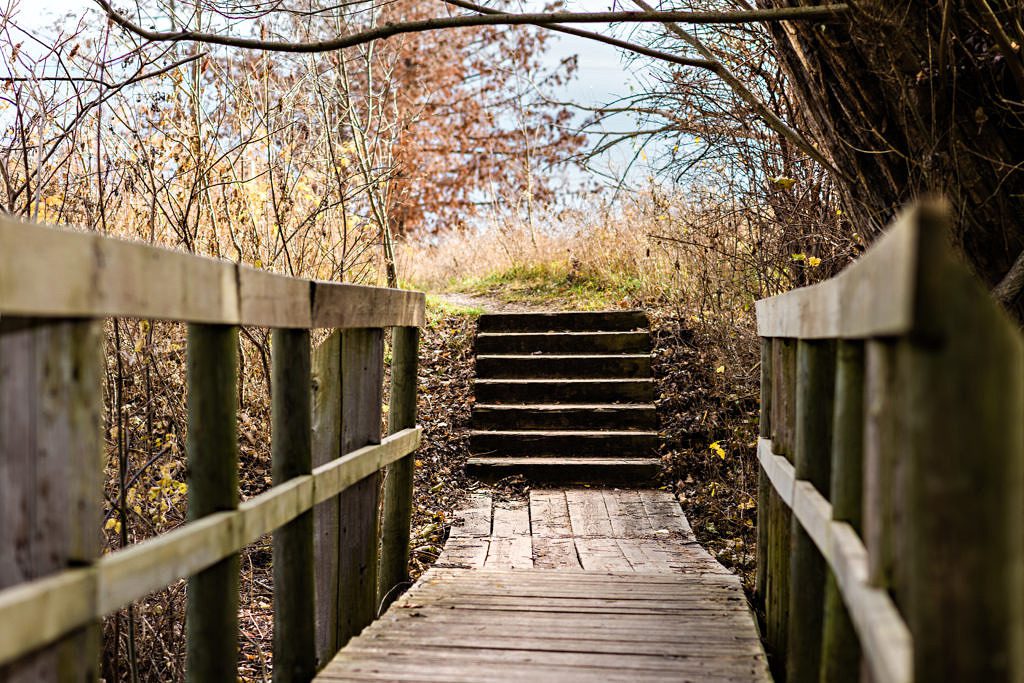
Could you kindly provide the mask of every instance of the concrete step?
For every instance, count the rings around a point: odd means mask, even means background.
[[[627,331],[647,328],[649,324],[645,312],[641,310],[615,310],[611,311],[576,312],[539,312],[484,314],[478,318],[478,332],[535,332],[558,331]]]
[[[651,359],[649,354],[586,355],[572,354],[529,354],[525,355],[479,355],[476,360],[476,375],[481,378],[646,378],[651,376]]]
[[[503,379],[478,379],[474,384],[476,403],[491,404],[583,403],[653,403],[655,396],[654,380],[649,379],[529,379],[525,380]]]
[[[660,471],[659,459],[655,458],[575,457],[472,457],[466,462],[467,475],[486,481],[493,482],[512,475],[521,475],[533,482],[565,484],[578,483],[619,483],[636,485],[653,480]]]
[[[576,405],[548,404],[519,405],[513,404],[478,404],[473,407],[472,423],[473,429],[556,430],[605,430],[619,430],[636,429],[653,430],[657,428],[657,416],[654,404],[577,404]]]
[[[475,455],[488,456],[595,456],[613,454],[617,457],[650,457],[655,454],[660,440],[657,432],[648,431],[542,431],[511,430],[507,431],[470,431],[470,452]]]
[[[650,353],[650,334],[644,330],[637,332],[546,332],[524,333],[481,333],[476,336],[476,354],[481,355],[553,353],[560,354],[591,354]]]

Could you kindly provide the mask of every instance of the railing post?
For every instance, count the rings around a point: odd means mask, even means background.
[[[763,612],[765,604],[767,584],[769,537],[771,506],[770,499],[773,489],[763,468],[758,467],[757,536],[757,559],[755,585],[755,594]],[[761,338],[759,438],[771,438],[772,357],[772,339]]]
[[[784,681],[789,616],[790,564],[792,511],[774,491],[771,496],[768,550],[769,565],[767,570],[766,637],[770,653],[773,672],[776,679]],[[795,339],[775,338],[772,347],[771,415],[770,422],[774,452],[793,460],[793,434],[796,416],[796,343]]]
[[[236,326],[191,324],[188,328],[187,382],[188,386],[188,423],[187,448],[189,472],[188,517],[190,521],[218,512],[238,508],[237,355],[238,333]],[[238,641],[239,555],[235,553],[190,578],[187,588],[186,627],[186,678],[197,683],[237,680]]]
[[[338,650],[338,569],[341,552],[339,545],[339,498],[335,497],[314,506],[314,553],[316,632],[316,651],[318,668],[324,666]],[[341,330],[336,330],[314,350],[312,364],[312,457],[314,466],[322,465],[341,456]]]
[[[316,673],[313,526],[313,513],[310,509],[273,533],[274,611],[273,681],[283,683],[310,681]],[[309,331],[304,329],[275,329],[272,333],[272,472],[274,486],[298,476],[307,475],[312,471],[311,422],[311,364]]]
[[[380,573],[377,601],[383,610],[397,597],[399,587],[408,580],[408,568],[415,454],[410,454],[387,468],[384,484]],[[395,327],[392,333],[391,388],[389,403],[388,430],[390,434],[416,426],[416,400],[419,329],[415,327]]]
[[[0,500],[4,512],[0,532],[0,589],[32,580],[75,566],[87,565],[100,556],[103,453],[101,421],[102,331],[100,324],[90,320],[44,320],[4,316],[0,321]],[[100,659],[100,627],[98,623],[80,629],[58,641],[0,669],[0,680],[23,680],[91,681],[98,679]]]
[[[1024,408],[1024,349],[1019,328],[1009,320],[981,285],[950,251],[948,216],[931,208],[921,211],[921,236],[914,333],[900,344],[898,382],[903,388],[901,453],[906,471],[900,495],[906,502],[906,515],[896,532],[910,581],[902,608],[913,638],[914,670],[916,680],[1003,681],[1024,679]]]
[[[341,551],[338,573],[338,648],[342,647],[376,618],[377,610],[377,574],[378,568],[380,471],[377,471],[342,492],[339,497],[339,542]],[[368,444],[381,443],[383,363],[383,329],[377,328],[344,329],[341,342],[341,405],[342,417],[341,450],[346,454]]]
[[[863,473],[862,468],[864,420],[864,348],[862,342],[838,341],[836,356],[836,377],[832,448],[832,465],[830,495],[834,520],[849,523],[859,535],[861,531]],[[821,670],[819,680],[823,683],[857,683],[860,679],[861,650],[858,638],[834,576],[829,572],[826,581]]]
[[[831,341],[800,341],[797,346],[797,393],[794,462],[794,475],[799,480],[806,480],[819,491],[827,491],[830,479],[832,431],[832,406],[835,378],[835,344]],[[789,625],[787,659],[787,680],[796,683],[812,683],[818,681],[820,666],[824,590],[827,567],[824,559],[810,537],[795,517],[791,533],[791,560]]]

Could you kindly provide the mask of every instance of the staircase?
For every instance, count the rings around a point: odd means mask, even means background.
[[[652,479],[660,467],[655,453],[659,443],[651,366],[648,321],[643,311],[615,311],[607,312],[511,313],[481,315],[478,323],[475,396],[470,443],[472,456],[467,463],[467,473],[488,482],[519,473],[532,481],[559,482],[640,482]]]

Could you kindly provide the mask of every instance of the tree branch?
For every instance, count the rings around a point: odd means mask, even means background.
[[[108,0],[96,0],[111,21],[132,33],[152,42],[177,42],[186,41],[276,52],[313,53],[333,51],[403,34],[442,29],[483,26],[510,25],[530,25],[545,26],[561,23],[608,23],[612,22],[649,23],[677,22],[695,24],[731,23],[735,24],[765,21],[804,20],[817,21],[834,19],[850,10],[847,4],[835,4],[807,7],[791,7],[745,11],[692,12],[682,11],[620,11],[581,13],[564,12],[515,14],[507,13],[445,17],[398,23],[386,23],[380,26],[332,39],[312,42],[299,42],[264,40],[188,30],[166,32],[146,29],[115,10]]]
[[[545,25],[546,29],[603,43],[649,57],[683,66],[690,66],[714,70],[718,63],[713,60],[682,57],[597,33],[558,24]],[[456,6],[483,14],[492,15],[502,14],[501,11],[472,3],[465,0],[442,0],[447,4]]]
[[[713,70],[733,91],[736,95],[756,112],[768,127],[827,169],[837,177],[846,179],[846,175],[834,166],[831,161],[798,132],[791,127],[766,105],[724,64],[716,62],[717,66]],[[698,38],[681,28],[678,24],[671,21],[664,21],[664,25],[672,33],[679,37],[707,59],[714,60],[715,56]],[[634,4],[648,12],[655,11],[645,0],[633,0]]]

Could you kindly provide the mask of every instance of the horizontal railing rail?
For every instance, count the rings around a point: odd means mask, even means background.
[[[407,578],[414,453],[422,433],[415,423],[418,329],[425,318],[423,293],[316,281],[277,275],[231,263],[101,236],[0,219],[0,511],[0,667],[11,680],[57,677],[61,680],[93,680],[98,676],[101,618],[186,577],[186,676],[194,681],[237,680],[239,552],[262,536],[273,533],[274,611],[274,681],[306,681],[390,601]],[[101,556],[103,482],[102,379],[103,319],[111,316],[188,322],[187,393],[188,520],[178,528]],[[271,327],[271,439],[273,486],[250,499],[239,503],[238,448],[238,326]],[[389,436],[381,438],[385,328],[392,328]],[[313,327],[334,330],[315,350],[309,338]]]
[[[78,232],[0,218],[0,315],[73,318],[124,317],[218,324],[290,328],[351,328],[423,325],[425,296],[422,292],[293,278],[230,262],[84,232]]]
[[[952,217],[944,203],[924,203],[908,209],[858,261],[829,281],[757,302],[758,331],[762,339],[757,594],[775,678],[788,681],[860,681],[863,667],[870,680],[889,683],[942,680],[1017,680],[1024,672],[1024,533],[1024,347],[1020,332],[956,256],[950,243]]]

